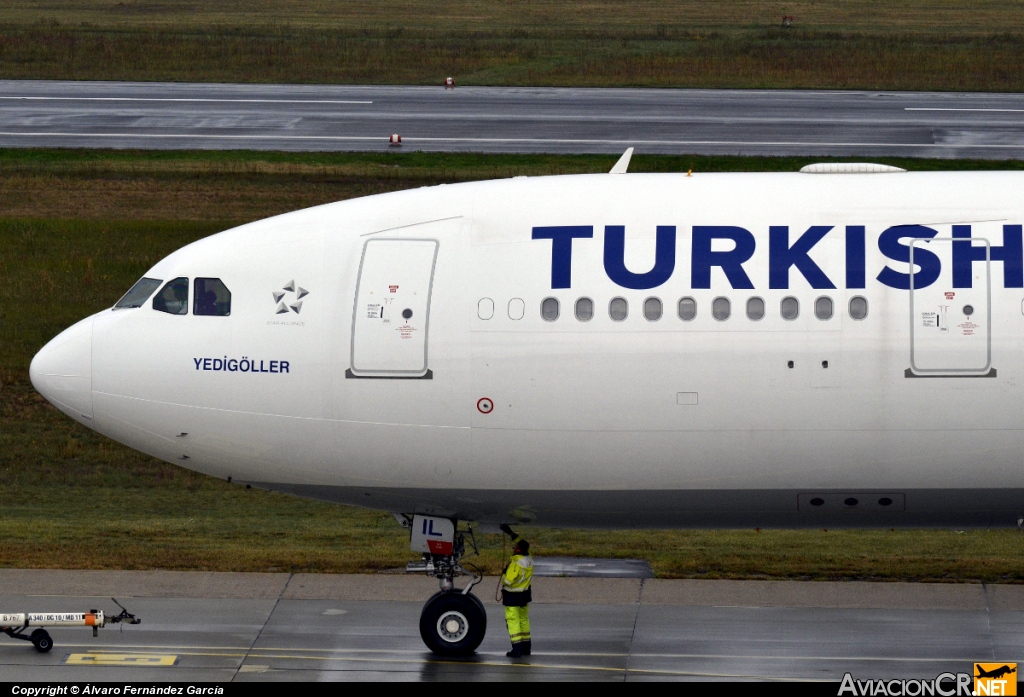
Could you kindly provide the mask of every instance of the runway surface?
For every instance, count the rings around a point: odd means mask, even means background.
[[[53,630],[55,649],[40,655],[30,645],[0,636],[0,679],[7,681],[119,681],[570,680],[840,680],[846,671],[856,678],[933,678],[943,672],[971,672],[973,661],[1012,662],[1024,659],[1024,587],[939,584],[680,581],[628,578],[540,578],[535,583],[532,609],[534,656],[518,661],[509,660],[501,607],[493,602],[494,578],[483,581],[478,594],[487,604],[489,632],[477,656],[464,660],[439,660],[424,650],[416,629],[422,603],[437,587],[433,580],[420,577],[156,572],[79,572],[0,570],[0,612],[114,610],[111,594],[144,620],[139,626],[104,628],[94,640],[86,628]]]
[[[500,152],[616,153],[634,145],[639,153],[846,156],[898,156],[1008,159],[1024,155],[1024,94],[535,88],[336,86],[19,81],[0,81],[0,147],[97,147],[175,149],[240,149],[318,151],[386,151],[389,134],[401,134],[404,150]]]

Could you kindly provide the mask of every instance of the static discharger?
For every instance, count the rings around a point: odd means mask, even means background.
[[[0,631],[12,638],[31,642],[39,653],[49,652],[53,647],[53,640],[43,627],[92,627],[94,637],[98,636],[98,629],[107,625],[123,623],[140,624],[142,620],[129,612],[113,598],[110,599],[122,610],[118,615],[108,616],[98,609],[85,612],[0,613]],[[24,632],[30,627],[36,628],[30,635]]]

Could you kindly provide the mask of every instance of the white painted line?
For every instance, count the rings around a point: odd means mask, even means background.
[[[992,108],[954,108],[906,107],[905,111],[926,111],[971,112],[1008,112],[1019,113],[1024,112],[1024,109]]]
[[[997,148],[1024,148],[1024,143],[1016,145],[961,144],[951,145],[935,143],[884,143],[862,142],[811,142],[781,141],[777,142],[761,141],[694,141],[672,140],[609,140],[587,139],[539,139],[457,138],[403,137],[405,142],[411,143],[420,141],[441,142],[517,143],[545,143],[630,145],[634,144],[647,145],[688,145],[740,146],[797,147],[820,146],[849,147],[905,147],[909,148],[950,147]]]
[[[34,96],[0,96],[0,100],[53,101],[131,101],[144,102],[198,102],[221,103],[277,103],[300,104],[372,104],[372,101],[358,100],[320,100],[278,99],[228,99],[206,98],[150,98],[128,97],[56,97]]]
[[[971,144],[854,142],[732,141],[608,139],[488,138],[413,137],[403,136],[403,143],[408,144],[419,142],[431,143],[504,144],[541,144],[642,145],[719,146],[810,147],[814,146],[843,147],[916,148],[1024,149],[1024,144]],[[157,140],[164,139],[290,141],[373,141],[388,142],[388,136],[247,135],[225,134],[158,134],[46,132],[0,132],[0,137],[66,138],[143,139]]]

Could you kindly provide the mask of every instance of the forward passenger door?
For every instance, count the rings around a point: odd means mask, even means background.
[[[364,243],[353,315],[350,377],[430,378],[431,374],[428,364],[428,332],[432,283],[439,242],[433,239],[371,239]]]

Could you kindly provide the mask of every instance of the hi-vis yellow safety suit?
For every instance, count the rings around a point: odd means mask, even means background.
[[[529,555],[514,554],[504,572],[502,579],[502,595],[506,622],[513,647],[518,644],[531,641],[528,605],[532,600],[531,584],[533,571],[533,562]],[[518,543],[521,538],[517,535],[512,542]]]

